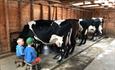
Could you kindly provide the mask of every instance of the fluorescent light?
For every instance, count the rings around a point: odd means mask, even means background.
[[[85,3],[81,2],[72,4],[74,6],[78,6],[87,4],[91,4],[91,2],[87,1],[83,2]]]
[[[109,0],[109,2],[111,2],[115,3],[115,0]]]
[[[83,7],[96,7],[100,5],[83,5],[85,6],[80,6]]]
[[[95,0],[94,3],[104,3],[104,0]]]
[[[94,3],[103,3],[110,2],[115,3],[115,0],[95,0]]]
[[[89,1],[83,1],[84,2],[74,3],[74,4],[72,4],[73,6],[78,6],[78,7],[99,7],[100,6],[101,7],[101,6],[104,6],[105,7],[105,6],[108,6],[108,7],[115,7],[115,0],[94,0],[94,5],[92,4],[92,2]],[[100,5],[102,5],[100,6]]]
[[[71,4],[74,6],[84,5],[83,4],[83,2],[78,2],[80,3]]]
[[[85,1],[85,4],[91,4],[91,2],[87,1]]]
[[[108,5],[109,4],[108,1],[104,1],[106,2],[103,4]]]

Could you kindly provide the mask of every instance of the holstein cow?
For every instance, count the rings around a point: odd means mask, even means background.
[[[103,27],[104,19],[100,17],[96,18],[93,17],[92,19],[94,20],[93,25],[92,23],[93,28],[92,29],[89,27],[90,28],[89,31],[94,29],[94,32],[92,38],[93,40],[95,36],[101,36],[103,34],[102,29],[103,31]]]
[[[79,22],[78,23],[82,26],[83,30],[81,32],[80,37],[81,41],[79,45],[85,44],[87,39],[87,35],[88,31],[93,31],[94,32],[91,39],[94,39],[95,36],[102,34],[102,30],[103,20],[102,18],[93,18],[91,19],[79,19]]]
[[[61,20],[57,21],[49,20],[37,20],[28,22],[28,24],[24,26],[24,28],[19,37],[21,37],[25,39],[28,37],[30,37],[30,36],[34,38],[35,39],[37,44],[40,44],[37,46],[42,46],[43,48],[43,45],[49,45],[47,46],[54,44],[59,48],[59,54],[55,55],[58,56],[59,56],[58,61],[58,62],[62,61],[63,58],[68,57],[69,53],[72,53],[74,50],[76,42],[75,39],[77,34],[79,30],[79,27],[78,20],[74,19],[69,19],[65,20]]]
[[[49,40],[50,40],[52,34],[56,34],[55,33],[59,28],[58,24],[56,23],[52,20],[36,20],[32,21],[28,22],[29,23],[25,25],[22,31],[23,32],[21,32],[19,37],[23,38],[25,40],[29,37],[33,37],[35,39],[34,46],[36,46],[36,50],[40,49],[39,50],[39,52],[42,53],[42,51],[44,44],[47,45],[45,44],[49,44]],[[59,43],[61,42],[59,41],[58,41]]]
[[[61,22],[61,24],[59,25],[60,28],[59,29],[57,32],[56,35],[61,36],[63,37],[63,43],[62,43],[62,47],[60,48],[60,53],[57,55],[56,56],[60,55],[60,57],[59,57],[59,62],[64,58],[67,58],[69,54],[72,54],[74,50],[76,42],[75,39],[77,34],[77,35],[80,29],[80,26],[79,27],[78,20],[75,19],[69,19]],[[58,21],[59,24],[60,22]],[[56,20],[55,22],[57,22]],[[61,55],[60,55],[61,54]]]

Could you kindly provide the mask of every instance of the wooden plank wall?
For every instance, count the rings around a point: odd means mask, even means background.
[[[10,1],[8,1],[8,11],[9,17],[9,21],[10,27],[9,25],[10,29],[10,32],[18,32],[16,31],[20,30],[20,24],[18,18],[19,20],[18,13],[18,2],[14,1],[16,2]],[[17,28],[17,26],[18,26],[18,27]]]
[[[86,13],[90,13],[86,11],[82,11],[82,12],[79,10],[74,9],[70,7],[58,6],[52,6],[45,4],[38,3],[34,2],[32,5],[29,1],[28,3],[29,0],[21,2],[21,0],[16,1],[10,0],[0,0],[0,14],[1,12],[0,17],[0,51],[1,51],[0,53],[2,53],[10,51],[10,46],[8,46],[9,44],[9,38],[10,40],[11,41],[17,37],[18,35],[17,33],[21,31],[24,25],[27,24],[28,21],[35,20],[43,19],[54,20],[68,19],[72,18],[71,19],[83,18],[90,17],[85,14]],[[5,8],[7,8],[6,11],[7,9],[6,13],[5,12]],[[7,18],[6,15],[6,14],[7,12],[8,16]],[[10,25],[7,25],[8,24]],[[7,27],[8,26],[10,27]]]
[[[34,3],[33,6],[33,11],[32,9],[33,13],[32,20],[47,19],[45,20],[50,19],[57,20],[66,19],[70,19],[70,18],[72,19],[80,17],[80,12],[76,10],[69,7],[64,7],[58,6],[60,7],[56,6],[50,6],[49,8],[49,5],[39,4]],[[25,24],[27,24],[28,21],[31,21],[31,16],[30,3],[28,2],[22,2],[20,7],[19,9],[18,2],[16,1],[8,1],[9,11],[10,29],[11,32],[17,32],[21,30]],[[82,15],[82,17],[84,16],[86,15]],[[49,16],[50,14],[50,18]]]
[[[5,8],[6,4],[5,3],[4,4],[5,0],[0,0],[0,54],[4,53],[8,51],[9,51],[8,43],[7,32],[7,27],[6,23],[7,23],[6,19]]]

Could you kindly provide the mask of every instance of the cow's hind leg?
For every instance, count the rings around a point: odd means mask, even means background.
[[[69,54],[73,54],[75,47],[76,46],[72,46],[72,47],[69,52]]]
[[[83,44],[85,44],[87,39],[87,35],[85,35],[84,39]]]
[[[58,54],[54,56],[53,59],[58,59],[61,55],[60,56],[61,50],[60,46],[59,48],[56,49],[58,49],[57,53]]]
[[[87,30],[85,28],[81,33],[81,41],[79,45],[78,46],[82,45],[85,39],[87,34]]]
[[[59,63],[63,60],[64,56],[64,49],[61,49],[61,52],[57,62]]]
[[[60,49],[59,54],[56,55],[59,56],[58,59],[57,63],[58,62],[59,63],[63,60],[65,52],[65,47],[63,43],[61,48],[60,46]]]
[[[57,62],[60,63],[65,57],[66,56],[67,57],[69,53],[68,52],[69,50],[67,45],[66,47],[64,43],[63,42],[60,52],[60,57],[59,57]]]
[[[84,39],[82,43],[83,44],[85,44],[87,39],[87,30],[86,28],[83,32],[83,36],[84,34],[83,39]]]
[[[69,47],[71,46],[67,45],[69,46],[66,46],[65,55],[64,53],[64,58],[67,58],[69,55],[70,48]]]
[[[81,46],[84,40],[84,36],[83,34],[80,38],[81,40],[78,46]]]
[[[71,44],[69,52],[69,54],[72,54],[74,51],[76,42],[75,39],[76,38],[72,39],[71,40]]]

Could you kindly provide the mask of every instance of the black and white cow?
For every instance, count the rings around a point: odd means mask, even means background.
[[[100,17],[96,18],[92,17],[94,18],[92,18],[94,21],[92,25],[93,26],[92,29],[89,27],[89,31],[94,29],[94,34],[93,32],[92,40],[95,36],[99,36],[103,34],[103,27],[104,19]]]
[[[83,30],[81,32],[80,37],[81,41],[79,45],[85,44],[87,39],[87,35],[88,31],[93,31],[93,34],[91,39],[94,39],[94,37],[102,34],[102,28],[103,22],[103,18],[92,18],[90,19],[79,19],[79,22],[78,23],[82,26]]]
[[[60,21],[56,20],[58,21],[48,20],[37,20],[28,22],[28,24],[24,26],[24,28],[19,37],[26,39],[27,38],[31,36],[32,37],[36,40],[37,44],[41,45],[39,46],[55,44],[58,48],[59,46],[59,54],[56,54],[60,56],[60,59],[59,57],[58,62],[62,61],[63,58],[68,57],[69,53],[73,53],[75,46],[76,42],[75,39],[77,34],[79,30],[79,27],[78,20],[74,19],[69,19],[65,20],[58,20]]]
[[[61,58],[67,58],[69,54],[72,54],[74,50],[76,42],[75,39],[76,41],[76,36],[78,33],[80,29],[80,27],[78,23],[78,20],[74,19],[70,19],[66,20],[62,22],[61,21],[60,27],[57,33],[57,35],[62,36],[63,36],[63,43],[60,51],[62,52],[60,52],[61,54]],[[59,54],[59,55],[60,55],[60,54]]]

